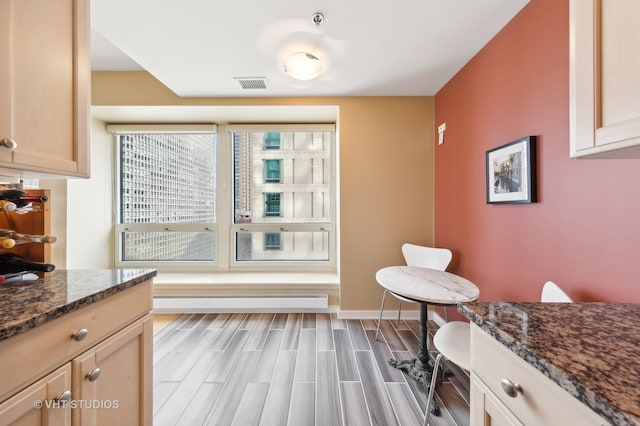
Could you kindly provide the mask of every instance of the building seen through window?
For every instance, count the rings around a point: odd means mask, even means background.
[[[153,267],[161,268],[190,263],[194,268],[210,268],[228,270],[250,267],[254,269],[277,264],[279,268],[293,267],[314,270],[325,270],[335,264],[335,232],[334,131],[322,130],[261,131],[240,129],[229,130],[222,139],[214,132],[118,132],[118,168],[117,261],[119,265],[142,266],[154,261]]]

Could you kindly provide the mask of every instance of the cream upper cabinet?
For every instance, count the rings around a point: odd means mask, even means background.
[[[11,71],[8,63],[3,59],[0,63],[0,140],[11,136],[12,121],[11,100]],[[5,33],[10,27],[11,7],[12,1],[0,0],[0,58],[8,58],[10,53],[11,39]],[[12,152],[7,148],[0,147],[0,162],[4,163],[12,161]]]
[[[88,176],[90,63],[89,56],[89,0],[0,0],[0,103],[0,140],[4,142],[0,150],[0,167],[44,173],[49,173],[73,176]],[[14,143],[15,147],[12,151],[8,145]]]
[[[570,0],[570,157],[640,158],[640,48],[640,27],[637,22],[640,12],[640,2],[636,0]]]

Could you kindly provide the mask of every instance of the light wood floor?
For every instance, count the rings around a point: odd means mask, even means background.
[[[174,319],[158,317],[154,345],[154,425],[287,425],[296,426],[319,425],[422,425],[426,397],[423,387],[386,363],[391,356],[400,359],[413,357],[418,346],[418,321],[384,321],[378,341],[374,340],[376,322],[372,320],[340,320],[333,314],[286,314],[233,314],[181,315]],[[469,375],[450,363],[454,375],[439,386],[437,398],[443,414],[432,418],[431,425],[469,425]]]

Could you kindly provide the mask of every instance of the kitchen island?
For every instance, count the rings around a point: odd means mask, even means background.
[[[150,313],[152,305],[152,280],[157,271],[148,269],[115,269],[111,270],[62,270],[49,273],[37,280],[0,284],[0,417],[3,421],[36,424],[46,420],[52,424],[89,424],[113,424],[124,419],[132,424],[151,424],[151,400],[152,322]]]
[[[634,425],[640,424],[640,392],[638,382],[640,375],[640,304],[576,303],[523,303],[487,302],[459,304],[457,309],[472,322],[472,386],[475,379],[490,397],[497,397],[494,402],[506,409],[508,416],[515,415],[515,424],[533,424],[531,419],[546,419],[543,424],[562,424],[560,419],[573,409],[559,402],[565,392],[593,412],[593,424]],[[513,380],[521,368],[533,368],[520,376],[520,380],[529,380],[539,372],[543,376],[528,387]],[[510,355],[524,361],[528,365],[510,367]],[[487,358],[486,353],[494,350],[493,346],[498,346],[496,353]],[[472,388],[472,421],[473,425],[474,396]],[[477,392],[477,400],[481,399],[482,392]],[[554,393],[557,384],[558,392]]]

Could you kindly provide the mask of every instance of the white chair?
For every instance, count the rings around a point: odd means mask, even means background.
[[[542,290],[541,299],[542,302],[563,302],[568,303],[572,302],[572,299],[552,281],[547,281],[544,285]]]
[[[428,426],[428,421],[434,399],[435,390],[439,368],[443,357],[447,359],[462,368],[468,371],[470,370],[470,328],[469,323],[460,321],[454,321],[446,323],[439,328],[434,335],[433,342],[434,346],[439,352],[436,358],[433,369],[427,400],[425,412],[424,426]]]
[[[424,426],[427,426],[433,402],[438,373],[443,357],[469,372],[470,369],[470,327],[469,323],[460,321],[453,321],[446,323],[438,329],[434,335],[433,342],[434,346],[439,352],[435,361],[427,399]],[[541,302],[560,302],[569,303],[573,300],[553,282],[547,281],[544,285],[541,294]]]
[[[444,271],[451,261],[452,255],[450,250],[443,248],[436,248],[405,243],[402,247],[402,253],[407,266],[424,267]],[[386,295],[390,294],[399,300],[398,321],[400,321],[402,301],[414,302],[413,300],[405,298],[397,294],[385,289],[383,296],[376,330],[375,339],[377,339],[379,332],[385,303]]]

